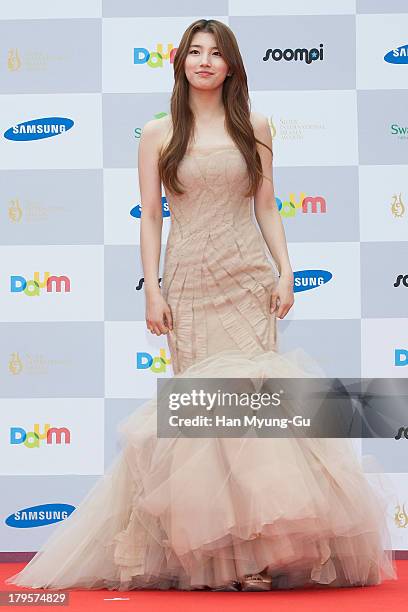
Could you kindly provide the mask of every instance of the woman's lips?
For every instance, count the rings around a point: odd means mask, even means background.
[[[204,72],[198,72],[197,74],[200,76],[212,76],[213,74],[213,73],[202,71]]]

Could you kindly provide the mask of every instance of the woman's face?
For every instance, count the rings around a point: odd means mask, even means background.
[[[187,78],[191,85],[198,89],[205,89],[209,90],[219,87],[224,81],[229,70],[228,65],[221,55],[221,53],[216,46],[215,38],[213,34],[206,32],[196,32],[192,38],[185,62],[185,73]]]

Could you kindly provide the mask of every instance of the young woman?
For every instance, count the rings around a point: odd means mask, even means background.
[[[349,440],[316,438],[157,438],[155,397],[120,425],[127,443],[115,463],[75,511],[58,529],[30,563],[8,582],[22,586],[57,588],[264,590],[301,587],[371,585],[396,576],[385,519],[385,504],[366,479]],[[277,351],[276,318],[284,318],[294,302],[292,272],[282,223],[275,201],[272,176],[272,142],[268,122],[262,114],[250,112],[246,74],[234,34],[220,21],[202,19],[191,24],[183,35],[174,60],[175,79],[170,116],[145,124],[139,148],[139,174],[142,204],[141,245],[145,284],[147,326],[152,334],[167,336],[175,377],[275,378],[304,376],[313,360],[299,362],[295,351],[282,355]],[[171,227],[166,249],[162,288],[158,284],[162,224],[161,183],[163,183],[171,213]],[[261,234],[251,217],[251,198]]]

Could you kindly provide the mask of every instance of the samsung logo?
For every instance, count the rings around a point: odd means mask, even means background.
[[[162,207],[163,218],[170,217],[170,212],[166,197],[162,195],[161,199]],[[131,209],[130,214],[133,218],[141,218],[142,211],[142,207],[140,203]]]
[[[11,127],[4,134],[4,138],[15,141],[24,141],[37,140],[52,137],[60,134],[72,128],[74,124],[73,120],[62,117],[47,117],[26,121]]]
[[[36,506],[30,507],[23,509],[17,511],[6,518],[5,522],[9,527],[22,528],[29,528],[47,525],[59,522],[66,519],[75,509],[75,507],[69,504],[43,504]]]
[[[324,270],[303,270],[299,271],[294,271],[294,292],[298,292],[305,291],[318,287],[326,283],[331,280],[333,274],[328,271]]]
[[[408,64],[408,44],[399,47],[390,51],[384,56],[384,60],[389,63],[398,64]]]

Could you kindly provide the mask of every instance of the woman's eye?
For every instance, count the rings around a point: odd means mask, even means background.
[[[190,51],[190,55],[192,53],[198,52],[198,50],[194,49]],[[216,53],[221,56],[221,53],[219,51],[217,51],[213,53]]]

